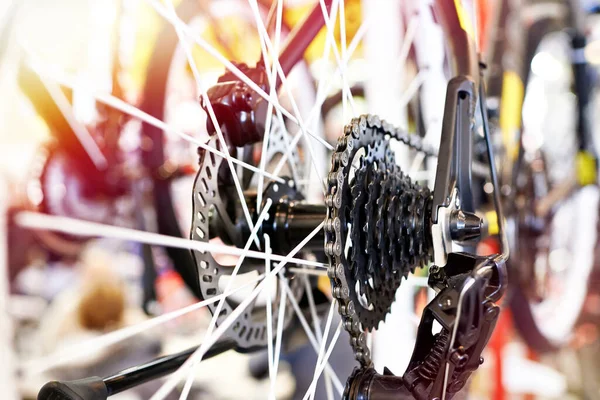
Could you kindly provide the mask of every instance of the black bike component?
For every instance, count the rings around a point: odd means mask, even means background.
[[[342,399],[343,400],[395,400],[412,399],[412,396],[404,384],[402,377],[395,376],[385,367],[383,375],[378,374],[372,366],[367,368],[356,368],[348,379]]]
[[[485,93],[481,85],[479,91],[480,110],[483,118],[483,128],[491,177],[494,189],[494,201],[500,225],[499,234],[502,240],[502,254],[486,257],[481,257],[463,253],[448,253],[446,266],[442,268],[435,266],[430,267],[429,286],[439,291],[436,297],[426,308],[422,317],[412,358],[403,378],[395,377],[388,371],[381,376],[369,367],[355,370],[347,383],[344,399],[378,400],[391,399],[449,399],[465,385],[469,377],[483,361],[481,354],[491,335],[499,314],[499,307],[495,304],[502,296],[506,289],[507,275],[505,263],[508,256],[507,242],[502,223],[503,217],[499,196],[497,174],[493,163],[494,157],[485,108]],[[474,230],[480,230],[480,222],[475,215],[463,214],[463,227],[469,226]],[[435,335],[432,330],[436,320],[443,328]],[[446,164],[452,165],[455,154],[450,154]],[[459,224],[454,223],[455,233]]]
[[[47,383],[40,391],[38,395],[38,400],[104,400],[108,397],[140,385],[148,381],[160,378],[177,370],[200,346],[196,346],[175,354],[161,357],[144,364],[129,368],[105,378],[92,377],[74,381],[59,382],[55,381]],[[205,360],[235,348],[236,342],[230,339],[226,339],[218,342],[209,348],[203,358]]]
[[[424,148],[420,137],[408,134],[371,115],[353,119],[337,142],[328,179],[328,193],[325,200],[328,210],[324,231],[326,235],[325,250],[330,262],[328,273],[332,283],[333,295],[340,303],[339,310],[344,321],[344,326],[351,336],[351,341],[357,360],[365,367],[370,365],[369,350],[365,343],[364,331],[375,329],[388,313],[401,280],[417,267],[424,265],[431,260],[433,250],[430,230],[431,196],[429,190],[411,181],[396,165],[394,152],[390,148],[391,138],[427,154],[432,154],[431,150]]]
[[[109,396],[107,387],[101,377],[91,377],[79,380],[63,382],[54,381],[46,383],[39,392],[37,398],[39,400],[106,400]]]
[[[474,207],[471,183],[472,179],[471,165],[472,157],[472,120],[470,116],[474,115],[474,110],[476,98],[475,93],[475,83],[471,78],[464,76],[458,76],[449,81],[446,98],[435,183],[433,194],[433,203],[432,222],[437,224],[437,212],[440,207],[448,207],[453,189],[457,187],[460,207],[463,211],[474,212]]]
[[[225,138],[230,146],[241,147],[262,141],[266,122],[268,103],[245,83],[241,81],[232,72],[227,72],[219,78],[218,83],[210,88],[207,92],[208,97],[217,119],[226,132]],[[265,92],[269,91],[267,75],[264,64],[260,63],[252,69],[245,64],[238,64],[235,66],[251,79]],[[210,118],[207,121],[208,132],[214,135],[215,129]],[[207,111],[207,106],[202,100],[202,107]]]
[[[175,371],[200,347],[196,346],[175,354],[161,357],[144,364],[127,369],[104,379],[104,382],[107,388],[109,396],[119,393],[148,381],[162,377]],[[229,339],[225,339],[216,343],[208,349],[206,353],[201,359],[205,360],[213,357],[235,348],[236,342]]]
[[[488,295],[492,290],[495,294],[506,272],[503,261],[493,258],[472,256],[464,253],[451,253],[448,257],[448,263],[438,274],[430,276],[432,286],[443,284],[445,287],[427,307],[423,314],[413,355],[403,379],[406,385],[417,399],[445,398],[449,399],[464,386],[469,377],[483,361],[481,354],[490,337],[499,314],[499,307],[494,304],[498,297]],[[434,320],[442,326],[442,331],[436,334],[431,333]]]
[[[372,367],[356,369],[348,380],[343,399],[348,400],[394,400],[413,399],[424,400],[445,398],[450,400],[455,393],[462,389],[470,376],[483,361],[481,354],[491,335],[499,314],[499,307],[494,304],[500,297],[502,283],[505,279],[506,271],[503,259],[497,256],[487,257],[474,256],[464,253],[451,253],[448,257],[448,264],[443,268],[435,268],[430,277],[430,285],[442,289],[424,311],[420,324],[413,356],[403,377],[394,376],[387,368],[381,376]],[[434,320],[442,326],[442,330],[436,334],[432,332]]]
[[[300,192],[296,187],[292,179],[283,177],[287,182],[283,184],[272,182],[265,186],[263,196],[263,208],[268,198],[273,202],[268,217],[264,219],[259,232],[259,241],[263,243],[263,234],[268,234],[271,239],[271,250],[277,254],[286,254],[294,248],[322,223],[326,216],[326,206],[322,204],[315,204],[307,203]],[[241,212],[237,212],[234,223],[237,234],[233,240],[224,228],[225,224],[217,214],[212,217],[210,223],[210,238],[218,237],[228,244],[243,247],[250,237],[251,231],[244,216]],[[309,241],[302,247],[306,251],[322,251],[324,238],[324,232],[321,230]],[[254,219],[258,217],[256,210],[256,193],[252,191],[244,192],[245,201]],[[232,201],[238,202],[237,198]]]
[[[266,219],[262,228],[263,232],[270,235],[273,251],[279,254],[286,254],[294,248],[322,223],[326,216],[326,206],[322,204],[313,204],[307,203],[301,200],[293,200],[293,197],[285,196],[280,198],[278,202],[274,207],[273,215]],[[302,248],[309,251],[322,250],[325,237],[322,229],[318,234],[314,235],[310,241]]]

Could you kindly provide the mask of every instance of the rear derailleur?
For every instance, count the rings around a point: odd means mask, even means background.
[[[374,399],[381,400],[402,398],[431,399],[450,399],[453,395],[464,387],[469,377],[483,361],[482,352],[490,338],[496,323],[500,309],[495,303],[502,296],[502,280],[506,274],[504,261],[499,257],[483,257],[462,253],[450,253],[445,268],[434,266],[430,267],[429,285],[438,291],[436,296],[425,309],[419,327],[416,345],[408,367],[403,376],[395,376],[386,368],[383,374],[378,374],[373,367],[356,369],[348,380],[344,399],[361,400]],[[435,322],[441,326],[441,330],[434,334]]]

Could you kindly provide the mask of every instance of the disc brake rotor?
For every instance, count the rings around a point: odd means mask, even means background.
[[[193,216],[191,239],[203,242],[222,242],[243,247],[244,233],[240,226],[245,225],[245,216],[241,209],[240,200],[234,188],[227,162],[222,157],[203,149],[199,149],[200,167],[194,183]],[[193,255],[197,267],[201,293],[204,300],[223,294],[238,258],[194,250]],[[267,345],[267,325],[265,299],[259,296],[236,321],[230,329],[229,336],[235,340],[239,349],[249,350]],[[275,124],[271,133],[271,137],[265,154],[267,167],[272,167],[276,160],[287,151],[289,140],[286,132]],[[269,198],[275,205],[282,198],[301,198],[301,194],[297,191],[294,179],[287,179],[286,184],[274,183],[264,185],[262,207]],[[238,287],[261,274],[265,273],[265,261],[247,258],[243,261],[231,289]],[[259,215],[256,192],[258,180],[262,178],[257,172],[248,179],[244,178],[240,180],[248,208],[254,223]],[[238,294],[227,297],[220,312],[218,323],[230,314],[251,291],[255,286],[250,285],[248,289],[242,289]],[[282,294],[277,289],[278,285],[274,283],[270,289],[273,314],[273,326],[277,325],[279,301]],[[297,174],[299,155],[295,148],[288,156],[287,167],[293,175]],[[294,298],[299,301],[303,293],[303,283],[297,279],[288,281]],[[214,134],[206,145],[223,152],[217,137]],[[286,313],[284,327],[288,325],[291,319],[292,313]],[[217,302],[208,306],[213,315],[217,307]],[[260,229],[258,235],[261,246],[265,246]],[[272,211],[267,218],[273,218]],[[256,250],[254,243],[250,249]],[[249,151],[247,146],[243,151]]]

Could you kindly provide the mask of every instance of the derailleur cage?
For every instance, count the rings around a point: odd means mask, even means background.
[[[505,289],[506,268],[503,258],[496,256],[489,257],[475,256],[465,253],[449,253],[446,266],[442,268],[432,267],[429,282],[430,286],[437,288],[439,292],[424,310],[418,332],[416,346],[404,376],[394,376],[387,370],[382,376],[370,368],[354,373],[347,384],[347,399],[364,399],[415,398],[419,400],[440,399],[451,399],[454,394],[463,388],[471,374],[476,370],[483,361],[481,355],[492,334],[500,311],[495,302],[500,299]],[[441,332],[433,334],[434,321],[441,325]]]

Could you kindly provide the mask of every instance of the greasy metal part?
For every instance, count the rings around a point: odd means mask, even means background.
[[[299,244],[320,224],[322,223],[326,216],[326,207],[321,204],[311,204],[301,201],[297,201],[285,199],[281,199],[274,207],[273,217],[263,223],[263,231],[270,234],[273,250],[280,254],[286,254]],[[322,229],[318,234],[314,235],[312,239],[302,248],[307,251],[322,251],[325,235]]]
[[[371,399],[384,400],[395,400],[412,399],[414,398],[404,384],[402,377],[393,375],[386,367],[383,375],[378,374],[372,366],[367,368],[355,368],[350,376],[346,385],[342,400],[367,400]]]
[[[271,239],[271,249],[276,254],[286,254],[298,245],[323,222],[326,216],[326,206],[322,204],[312,204],[305,201],[292,179],[284,177],[286,183],[271,182],[265,187],[263,195],[263,207],[266,200],[270,199],[273,203],[267,217],[263,221],[259,233],[259,242],[263,243],[263,235],[268,234]],[[227,232],[221,229],[222,222],[220,218],[216,217],[211,218],[210,238],[218,237],[230,244],[243,247],[250,237],[250,229],[243,215],[238,215],[234,223],[238,236],[235,243],[228,237]],[[324,232],[321,230],[302,246],[304,251],[323,251]],[[245,195],[245,202],[255,215],[257,197],[255,191],[247,191]]]
[[[424,265],[431,260],[432,246],[429,226],[431,217],[431,201],[428,189],[420,187],[403,174],[396,165],[394,154],[389,147],[390,139],[395,139],[418,151],[432,154],[432,150],[424,148],[420,137],[407,134],[374,116],[363,115],[346,126],[343,136],[339,138],[332,159],[332,166],[328,178],[329,189],[325,201],[328,211],[324,229],[326,234],[325,251],[331,261],[328,274],[332,282],[333,296],[338,299],[345,329],[350,333],[352,346],[358,361],[364,366],[369,366],[371,362],[363,331],[375,329],[388,313],[401,279],[418,266]]]
[[[466,212],[459,210],[455,210],[450,215],[450,235],[452,239],[461,242],[473,240],[480,238],[482,231],[482,219],[474,213]]]

